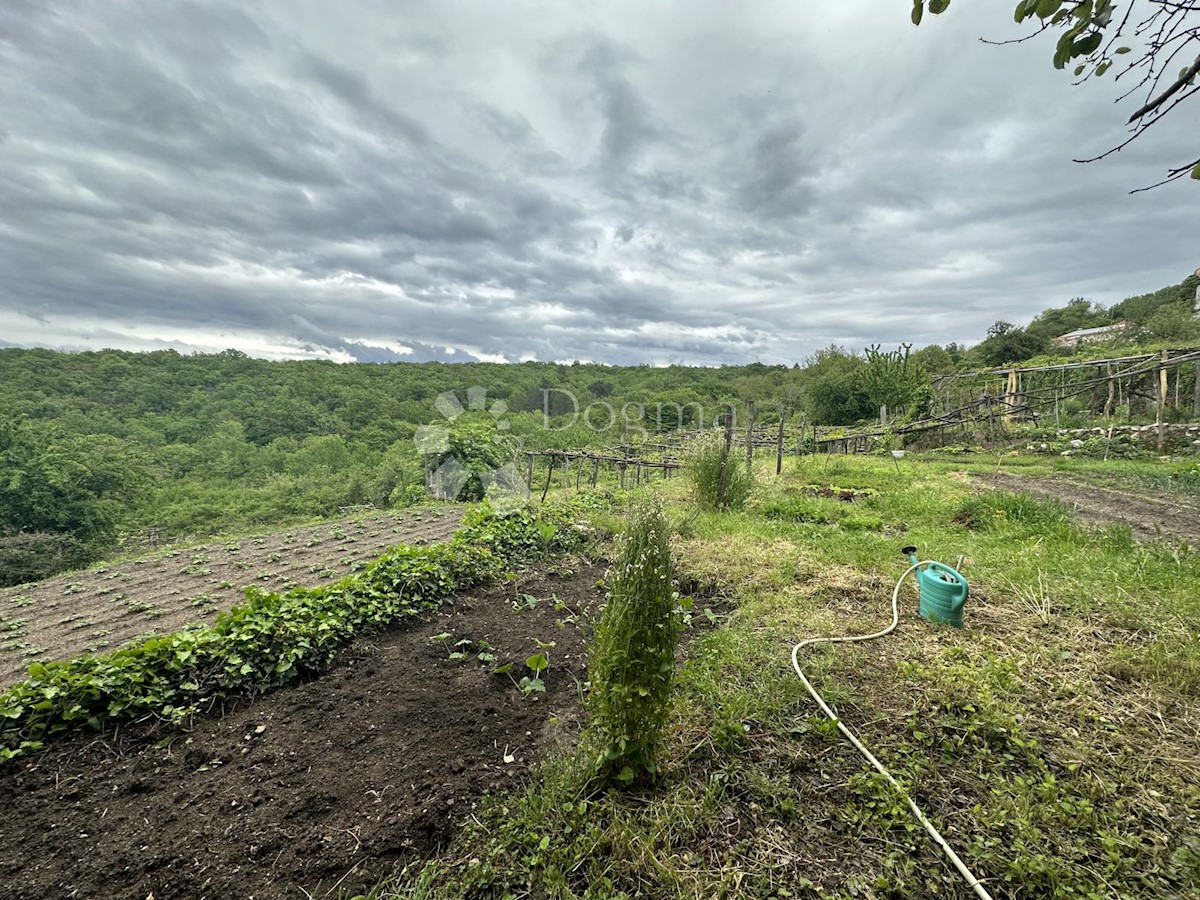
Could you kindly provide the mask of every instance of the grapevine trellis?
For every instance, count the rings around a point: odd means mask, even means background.
[[[576,491],[584,486],[596,488],[602,474],[611,474],[618,487],[623,488],[649,481],[655,471],[661,472],[661,478],[669,478],[672,472],[682,468],[682,462],[676,457],[649,458],[639,454],[630,446],[600,450],[578,449],[572,450],[550,449],[526,452],[526,483],[531,495],[534,491],[536,461],[544,458],[547,462],[545,479],[540,497],[544,500],[554,479],[556,468],[561,472],[563,487],[570,488],[573,480]]]
[[[1127,421],[1138,406],[1140,416],[1153,411],[1159,450],[1163,448],[1169,409],[1177,417],[1200,417],[1200,349],[1187,349],[1041,366],[1007,367],[935,376],[926,415],[912,422],[888,422],[886,408],[881,409],[880,425],[850,429],[792,420],[788,406],[779,405],[777,423],[758,424],[755,401],[747,402],[745,425],[735,428],[736,409],[728,404],[724,416],[709,429],[681,429],[644,435],[644,439],[602,449],[548,449],[526,452],[526,486],[544,499],[557,478],[564,487],[595,487],[601,481],[622,488],[638,485],[657,477],[668,478],[683,466],[682,458],[695,441],[724,432],[727,446],[738,448],[750,464],[757,450],[773,450],[777,473],[781,471],[784,456],[816,452],[866,452],[883,440],[896,440],[898,446],[926,433],[968,431],[982,427],[994,439],[1002,437],[1012,423],[1061,426],[1062,410],[1068,401],[1084,398],[1089,408],[1115,425],[1113,414],[1123,409]],[[537,471],[539,459],[545,461],[544,477]]]
[[[942,422],[946,428],[986,420],[994,427],[1016,420],[1040,424],[1052,416],[1056,427],[1061,425],[1061,408],[1066,401],[1084,397],[1093,411],[1109,419],[1119,407],[1129,415],[1140,400],[1146,413],[1153,409],[1160,450],[1164,438],[1168,409],[1181,416],[1188,405],[1192,416],[1200,416],[1200,349],[1164,350],[1149,354],[1039,366],[999,368],[934,377],[930,422]],[[1192,382],[1190,404],[1181,399],[1181,384],[1189,374]]]

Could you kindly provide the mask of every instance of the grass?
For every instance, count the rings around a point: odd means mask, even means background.
[[[379,897],[535,896],[543,897],[960,898],[970,895],[957,874],[938,856],[901,801],[816,711],[789,667],[789,645],[806,636],[866,632],[886,623],[891,585],[905,564],[897,550],[910,542],[925,556],[962,564],[972,589],[962,630],[932,626],[915,616],[915,597],[906,588],[898,632],[877,642],[813,649],[803,663],[813,683],[907,788],[996,898],[1192,897],[1200,889],[1200,557],[1184,547],[1132,543],[1128,529],[1085,530],[1061,507],[1005,492],[979,496],[961,469],[994,470],[995,461],[953,463],[850,457],[789,460],[780,479],[761,472],[749,504],[739,513],[695,513],[680,482],[655,485],[679,529],[672,549],[682,591],[702,595],[721,615],[720,627],[692,636],[677,683],[661,783],[651,792],[584,797],[580,762],[568,745],[548,758],[527,788],[486,802],[447,854],[376,890]],[[855,500],[813,494],[813,484],[864,490]],[[1095,478],[1118,469],[1073,461],[1073,470]],[[1029,472],[1059,468],[1043,459],[1019,464]]]

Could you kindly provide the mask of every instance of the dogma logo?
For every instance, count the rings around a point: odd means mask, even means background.
[[[436,399],[434,405],[444,422],[418,427],[414,436],[416,447],[427,461],[426,486],[435,497],[446,500],[479,499],[485,495],[500,511],[517,509],[529,496],[529,489],[516,463],[521,441],[510,434],[510,424],[505,418],[509,408],[503,399],[488,404],[486,388],[476,385],[467,390],[467,403],[465,408],[454,391],[443,392]],[[469,412],[489,414],[462,419]]]

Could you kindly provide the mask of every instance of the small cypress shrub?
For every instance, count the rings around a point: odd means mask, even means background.
[[[725,463],[724,484],[722,492],[722,458],[724,454],[724,436],[716,434],[699,439],[688,453],[685,462],[685,471],[691,483],[696,501],[703,509],[743,509],[753,487],[753,477],[740,453],[731,452]]]
[[[597,625],[590,658],[590,687],[591,733],[600,746],[595,768],[602,784],[634,785],[655,779],[674,676],[674,656],[681,626],[672,584],[668,523],[660,506],[648,500],[633,508],[620,550],[609,601]]]

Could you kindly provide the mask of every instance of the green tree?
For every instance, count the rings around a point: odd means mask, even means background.
[[[878,414],[857,373],[866,364],[862,358],[834,344],[818,351],[807,359],[801,384],[810,421],[824,425],[847,425]]]
[[[885,404],[890,412],[895,414],[907,409],[919,398],[927,384],[925,374],[910,356],[911,344],[903,344],[898,350],[883,352],[877,344],[865,349],[864,353],[866,364],[859,369],[856,376],[874,411]]]
[[[1112,319],[1111,311],[1100,305],[1095,305],[1083,298],[1073,298],[1066,306],[1047,309],[1038,314],[1026,329],[1032,334],[1041,338],[1050,339],[1075,330],[1100,326],[1110,323]]]
[[[993,324],[988,331],[988,337],[973,349],[972,353],[986,366],[998,366],[1022,361],[1049,351],[1051,344],[1049,338],[1016,326],[1011,323],[1001,320]]]
[[[7,549],[29,543],[28,535],[55,535],[66,564],[77,565],[106,551],[117,539],[119,526],[145,481],[145,463],[120,440],[108,435],[73,435],[56,425],[24,421],[17,423],[0,423],[0,534],[8,539]],[[15,574],[0,572],[0,580],[11,580]]]

